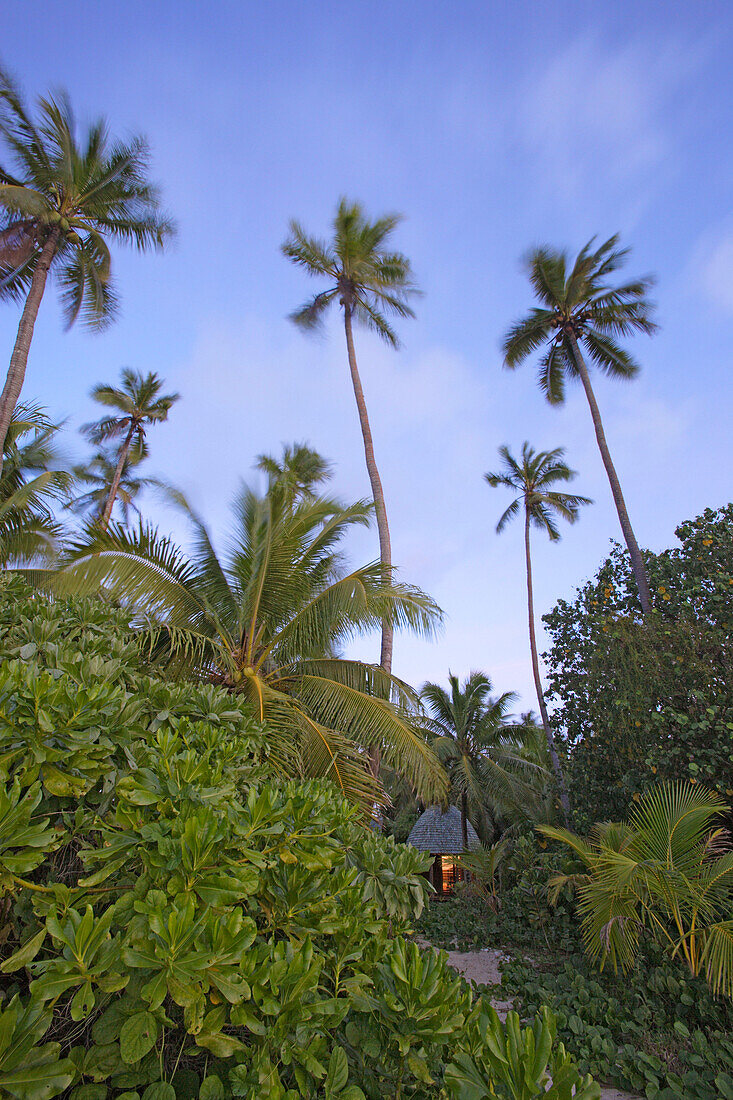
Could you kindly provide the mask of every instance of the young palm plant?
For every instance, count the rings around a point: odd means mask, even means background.
[[[569,799],[547,711],[540,673],[535,628],[534,600],[530,543],[530,528],[534,526],[544,530],[552,541],[559,541],[560,535],[554,521],[555,514],[572,523],[576,521],[581,506],[592,503],[588,498],[552,490],[553,484],[571,481],[577,474],[563,462],[564,449],[558,448],[549,452],[536,452],[526,441],[522,448],[522,462],[517,462],[506,445],[498,449],[503,462],[503,469],[496,473],[486,473],[485,478],[489,485],[508,488],[517,495],[502,515],[496,527],[497,533],[501,533],[510,521],[523,510],[529,632],[533,676],[546,740],[566,822],[569,814]]]
[[[208,529],[189,508],[194,550],[191,557],[147,527],[131,534],[113,525],[105,532],[98,531],[92,545],[79,545],[60,571],[41,580],[58,592],[85,593],[103,590],[108,596],[122,600],[153,631],[159,657],[181,674],[203,675],[248,698],[270,732],[272,756],[297,774],[330,777],[346,795],[372,808],[382,792],[369,767],[368,750],[378,746],[386,761],[408,777],[424,801],[444,798],[448,780],[433,751],[415,729],[405,709],[417,703],[412,689],[376,666],[340,656],[344,642],[387,621],[429,635],[439,622],[440,611],[429,597],[411,586],[384,581],[379,563],[347,571],[338,547],[351,526],[368,524],[372,505],[362,502],[346,507],[327,497],[304,497],[294,502],[290,485],[273,484],[263,497],[244,486],[233,503],[233,523],[224,557],[218,556]]]
[[[103,444],[115,439],[120,439],[114,472],[99,520],[102,529],[107,527],[119,492],[123,472],[131,466],[131,453],[133,446],[138,461],[147,456],[146,430],[149,426],[166,420],[171,407],[179,398],[178,394],[160,394],[164,381],[154,373],[143,374],[124,368],[121,374],[121,383],[118,388],[108,384],[99,384],[92,389],[90,396],[97,402],[118,412],[94,423],[85,425],[82,430],[93,444]]]
[[[417,291],[413,283],[409,259],[387,248],[388,239],[402,218],[397,215],[388,215],[371,222],[367,219],[360,204],[341,199],[333,224],[333,237],[328,243],[308,236],[297,221],[290,222],[290,235],[282,247],[284,254],[312,276],[327,280],[329,287],[307,301],[291,318],[305,329],[317,328],[331,304],[335,302],[342,308],[349,366],[361,427],[367,469],[374,502],[384,583],[390,584],[392,572],[391,542],[383,488],[374,453],[372,434],[354,347],[353,323],[357,322],[374,331],[391,346],[398,347],[398,339],[387,318],[388,313],[403,318],[415,316],[408,301]],[[380,665],[387,674],[392,673],[393,627],[388,618],[382,625]]]
[[[532,785],[547,775],[543,769],[520,753],[520,740],[514,736],[507,720],[509,708],[515,696],[510,691],[493,698],[491,680],[483,672],[471,672],[462,685],[456,675],[448,674],[449,690],[431,681],[423,685],[420,696],[429,716],[424,726],[432,736],[434,749],[447,768],[451,783],[451,795],[459,800],[464,848],[468,848],[467,823],[471,815],[481,834],[487,835],[486,820],[487,809],[495,816],[500,813],[520,811],[535,796]]]
[[[588,840],[562,829],[541,825],[542,833],[569,846],[587,867],[585,875],[557,876],[550,885],[555,892],[571,881],[577,886],[586,950],[603,965],[609,957],[614,969],[629,970],[637,954],[642,930],[647,929],[653,938],[665,945],[671,956],[683,959],[692,975],[703,975],[715,994],[733,995],[733,856],[729,835],[721,826],[722,815],[730,809],[717,794],[690,782],[665,783],[644,792],[625,824],[607,823],[596,825]]]
[[[609,482],[637,585],[643,614],[651,610],[651,600],[644,562],[630,520],[618,476],[612,460],[583,348],[597,368],[611,378],[632,379],[640,369],[633,358],[616,340],[637,332],[652,333],[656,327],[651,318],[652,308],[647,296],[652,280],[647,276],[615,287],[607,278],[622,265],[629,250],[617,248],[619,238],[615,235],[595,250],[591,241],[581,250],[569,272],[567,254],[547,247],[536,248],[529,255],[526,262],[529,278],[540,304],[509,329],[504,341],[505,366],[513,370],[539,348],[547,346],[540,362],[539,385],[551,405],[564,403],[566,379],[581,380],[590,409],[598,445]]]
[[[9,159],[0,161],[0,295],[23,301],[21,318],[0,403],[0,446],[5,437],[23,386],[35,322],[50,272],[57,277],[68,327],[80,317],[97,330],[113,320],[117,300],[112,277],[108,240],[131,244],[139,250],[163,247],[174,231],[171,221],[161,213],[157,190],[147,179],[149,156],[145,141],[136,137],[126,143],[110,140],[105,122],[97,120],[81,138],[67,97],[39,99],[35,121],[9,75],[0,72],[0,135]]]

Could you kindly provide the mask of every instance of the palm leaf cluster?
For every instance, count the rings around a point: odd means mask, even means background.
[[[585,946],[591,956],[626,971],[633,964],[644,930],[666,946],[671,955],[683,959],[692,974],[704,976],[715,994],[733,995],[733,851],[728,833],[721,824],[728,807],[718,795],[688,781],[660,785],[644,793],[625,823],[599,823],[586,840],[564,829],[540,826],[544,834],[569,846],[586,866],[586,874],[572,877],[578,888]],[[559,875],[550,885],[560,888],[569,879]]]
[[[494,698],[490,678],[481,672],[471,672],[462,685],[456,675],[448,674],[448,689],[434,683],[426,683],[421,690],[421,699],[428,713],[424,726],[431,736],[434,749],[446,767],[450,778],[452,799],[461,809],[464,838],[466,833],[465,822],[470,818],[482,838],[488,838],[500,816],[525,817],[530,807],[535,806],[548,777],[545,768],[524,751],[521,728],[508,725],[508,711],[515,696],[510,691]]]
[[[268,728],[273,761],[292,774],[330,777],[346,795],[372,807],[384,794],[368,769],[368,749],[378,747],[386,762],[405,774],[423,800],[443,799],[446,789],[445,773],[434,753],[408,717],[417,700],[409,687],[376,666],[343,657],[343,646],[361,633],[379,628],[383,621],[428,635],[436,629],[441,614],[431,599],[407,584],[384,581],[379,562],[349,571],[339,546],[351,527],[369,523],[372,507],[362,501],[348,507],[329,497],[293,493],[291,481],[273,480],[264,496],[244,485],[234,501],[232,527],[223,556],[219,554],[203,521],[182,501],[193,529],[190,555],[143,524],[133,533],[116,524],[75,546],[61,570],[44,582],[65,593],[101,592],[124,603],[150,629],[158,658],[176,672],[204,676],[248,698]]]
[[[16,299],[26,298],[44,244],[53,233],[55,242],[53,267],[59,284],[63,311],[70,327],[80,315],[85,323],[97,328],[106,326],[115,316],[117,303],[108,238],[142,249],[161,248],[173,232],[173,224],[161,211],[158,189],[148,181],[149,153],[144,139],[137,137],[125,142],[111,140],[104,120],[97,120],[80,137],[71,104],[65,94],[38,99],[36,120],[26,106],[18,88],[7,74],[0,72],[0,134],[10,157],[0,164],[0,294]]]
[[[618,343],[617,338],[630,336],[638,332],[652,333],[656,327],[652,319],[652,307],[646,296],[654,280],[647,276],[614,286],[607,280],[624,262],[630,250],[618,248],[618,236],[614,236],[596,248],[593,239],[581,249],[570,270],[565,252],[545,246],[533,250],[526,259],[526,266],[531,285],[540,304],[509,329],[505,337],[505,365],[512,370],[541,347],[547,347],[539,361],[538,382],[548,401],[556,405],[565,401],[565,379],[579,379],[580,371],[575,345],[580,344],[601,371],[612,377],[632,378],[638,371],[638,365],[628,351]]]
[[[291,315],[295,322],[305,328],[315,328],[321,323],[328,308],[334,302],[347,308],[356,321],[375,332],[392,346],[398,346],[398,339],[388,320],[388,315],[406,318],[415,316],[408,300],[417,293],[409,260],[403,254],[384,247],[388,238],[402,219],[399,215],[389,214],[371,221],[366,217],[361,204],[341,198],[334,218],[332,240],[324,241],[307,234],[297,220],[291,220],[289,237],[282,246],[283,253],[311,276],[325,278],[331,285],[309,299]]]
[[[68,489],[71,478],[63,469],[53,469],[61,464],[53,439],[58,428],[38,406],[26,405],[16,407],[5,442],[3,468],[0,477],[0,564],[4,567],[22,565],[53,558],[62,532],[54,514],[54,508]]]

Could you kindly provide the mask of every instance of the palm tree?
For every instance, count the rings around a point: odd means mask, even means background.
[[[418,703],[412,689],[377,666],[340,656],[343,643],[384,620],[429,635],[441,616],[433,600],[409,585],[384,582],[379,562],[347,572],[338,548],[352,526],[368,524],[373,506],[362,501],[347,507],[328,497],[304,497],[294,502],[288,485],[273,484],[263,497],[244,485],[234,502],[232,527],[223,558],[216,553],[209,530],[189,508],[194,550],[191,558],[147,526],[129,534],[116,525],[96,534],[91,544],[77,546],[62,569],[45,582],[60,592],[88,593],[101,590],[124,601],[139,621],[151,623],[159,658],[178,672],[206,676],[229,690],[247,696],[269,731],[271,753],[295,774],[331,777],[345,794],[373,808],[382,794],[369,768],[368,749],[379,747],[387,763],[406,774],[423,799],[443,799],[448,781],[439,762],[406,713]]]
[[[513,370],[542,345],[548,346],[540,361],[539,384],[550,404],[564,403],[566,378],[581,380],[590,409],[599,448],[608,478],[636,581],[643,614],[651,610],[651,598],[643,559],[631,524],[618,477],[610,453],[582,345],[598,369],[613,378],[631,379],[640,369],[630,354],[617,343],[616,337],[641,332],[650,334],[657,328],[651,319],[652,306],[646,295],[652,281],[648,276],[617,286],[610,285],[606,278],[622,265],[630,250],[617,248],[618,237],[614,236],[593,251],[593,239],[580,251],[569,273],[567,254],[547,247],[536,248],[529,254],[526,263],[530,281],[541,304],[510,328],[504,340],[505,366]]]
[[[523,445],[521,463],[517,462],[505,445],[498,449],[503,462],[503,469],[497,473],[486,473],[485,478],[491,487],[503,486],[518,494],[500,518],[496,528],[498,534],[523,508],[524,524],[529,632],[534,681],[546,740],[564,814],[567,820],[569,810],[569,800],[542,689],[535,630],[533,588],[530,546],[530,527],[534,526],[544,530],[552,542],[561,538],[552,516],[557,514],[571,523],[576,521],[581,506],[592,503],[588,498],[552,490],[551,485],[572,480],[577,474],[563,462],[564,448],[558,448],[549,452],[536,452],[526,441]]]
[[[112,439],[121,438],[114,475],[110,483],[108,496],[100,516],[100,524],[105,529],[109,522],[125,468],[129,469],[131,448],[135,447],[138,462],[147,456],[146,430],[149,425],[166,420],[171,407],[179,398],[178,394],[160,394],[164,381],[154,373],[142,374],[125,367],[121,374],[121,384],[118,388],[107,384],[100,384],[94,387],[90,395],[98,403],[117,410],[119,415],[112,415],[92,424],[85,425],[82,430],[93,444],[105,443]]]
[[[665,947],[671,958],[682,958],[693,976],[704,975],[714,994],[733,997],[733,923],[730,916],[733,893],[733,859],[728,832],[720,824],[730,807],[715,793],[691,782],[680,781],[653,787],[642,794],[625,823],[598,823],[586,840],[564,829],[540,826],[542,833],[569,846],[587,867],[586,875],[557,876],[548,884],[555,894],[570,880],[578,889],[585,949],[603,965],[610,956],[613,967],[628,971],[637,956],[642,928]]]
[[[113,320],[117,299],[112,278],[108,240],[131,244],[138,249],[162,248],[173,232],[172,222],[161,214],[158,192],[147,180],[149,156],[145,141],[136,137],[126,143],[111,141],[104,121],[96,121],[80,140],[71,106],[66,96],[38,100],[38,122],[34,121],[20,93],[7,74],[0,72],[0,136],[7,148],[11,163],[0,161],[0,294],[25,302],[4,388],[0,397],[0,445],[4,439],[23,386],[34,327],[49,273],[54,271],[59,283],[63,310],[69,327],[79,318],[98,330]]]
[[[0,566],[5,567],[42,563],[54,557],[62,530],[54,517],[54,506],[68,488],[71,474],[64,470],[54,444],[54,437],[58,428],[38,405],[18,405],[14,413],[5,440],[4,454],[5,460],[0,479]]]
[[[462,686],[457,676],[448,673],[449,690],[431,681],[423,685],[420,697],[428,712],[426,728],[433,736],[433,748],[447,767],[451,781],[451,793],[460,800],[463,847],[468,848],[467,824],[470,812],[483,834],[487,804],[495,811],[517,810],[531,790],[528,781],[536,778],[543,770],[535,764],[524,759],[519,751],[519,741],[510,735],[508,712],[515,695],[512,691],[493,698],[491,680],[485,673],[470,672]]]
[[[333,466],[316,451],[304,443],[291,445],[284,445],[282,457],[278,459],[271,455],[262,454],[257,457],[255,467],[267,475],[270,490],[279,485],[291,492],[294,502],[304,497],[314,498],[316,494],[315,489],[332,478]]]
[[[370,423],[357,363],[353,337],[353,321],[357,322],[374,331],[392,347],[398,347],[398,339],[387,319],[389,313],[405,318],[414,316],[408,299],[417,292],[413,282],[409,260],[400,253],[388,251],[386,243],[401,219],[398,215],[387,215],[372,222],[368,221],[360,204],[341,199],[334,219],[332,241],[326,242],[308,236],[297,221],[290,221],[290,235],[282,247],[284,254],[311,275],[328,281],[329,287],[313,297],[291,316],[297,324],[307,329],[317,328],[329,306],[336,301],[343,311],[348,361],[361,426],[366,462],[376,513],[383,581],[389,585],[392,572],[391,542],[383,489],[375,457]],[[393,626],[387,619],[382,625],[380,665],[388,675],[392,672]]]
[[[120,471],[117,459],[99,451],[86,463],[75,466],[72,472],[76,484],[85,490],[73,496],[65,506],[77,514],[89,513],[95,523],[100,524],[110,497],[113,484],[116,479],[117,485],[113,501],[119,506],[123,525],[128,526],[131,510],[140,515],[135,501],[140,492],[150,486],[160,487],[160,483],[155,479],[136,476],[134,472],[137,463],[134,449]]]

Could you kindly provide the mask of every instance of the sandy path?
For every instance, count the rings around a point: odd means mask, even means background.
[[[447,953],[450,964],[469,981],[479,984],[499,984],[501,980],[500,965],[508,956],[500,951],[489,949],[469,952],[450,951]],[[640,1100],[632,1094],[613,1088],[602,1088],[601,1093],[602,1100]],[[511,1001],[495,1001],[491,1001],[503,1021],[506,1015],[513,1006]]]

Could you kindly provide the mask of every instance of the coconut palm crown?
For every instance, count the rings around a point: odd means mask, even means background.
[[[388,248],[388,239],[401,220],[400,215],[390,214],[373,221],[368,220],[360,204],[341,198],[334,218],[332,238],[327,242],[308,235],[297,221],[291,221],[289,237],[282,246],[283,253],[310,275],[326,281],[326,289],[317,293],[291,315],[292,321],[307,329],[316,328],[333,302],[342,307],[350,372],[360,421],[366,462],[375,508],[384,581],[389,584],[392,565],[391,542],[383,488],[375,457],[371,427],[357,363],[353,337],[353,321],[374,331],[391,346],[398,347],[397,336],[389,321],[390,316],[407,318],[415,316],[408,301],[417,293],[409,261],[405,256]],[[392,671],[393,633],[389,620],[383,624],[380,664],[388,674]]]
[[[437,758],[407,717],[418,701],[409,687],[374,665],[341,656],[345,642],[376,627],[387,617],[393,625],[431,634],[441,617],[432,599],[410,585],[383,582],[379,563],[348,570],[338,546],[352,526],[368,524],[372,509],[365,501],[347,506],[325,496],[293,500],[291,486],[274,484],[263,497],[244,485],[234,501],[232,530],[221,558],[204,523],[188,508],[195,546],[191,557],[146,526],[130,533],[115,525],[97,533],[91,544],[79,545],[61,570],[43,582],[62,592],[88,593],[100,590],[124,601],[140,621],[150,624],[160,660],[178,672],[206,677],[248,698],[270,733],[273,761],[284,760],[290,774],[331,777],[345,794],[371,807],[382,798],[381,788],[370,773],[368,750],[377,744],[389,764],[408,777],[424,800],[443,798],[448,782]]]
[[[652,306],[647,295],[653,280],[649,276],[614,285],[608,279],[624,262],[630,250],[618,248],[618,236],[614,236],[596,248],[594,238],[583,247],[571,267],[566,252],[544,246],[532,250],[526,258],[526,267],[530,282],[540,304],[509,329],[504,339],[504,366],[514,370],[538,350],[544,349],[539,361],[539,385],[551,405],[564,402],[566,379],[578,380],[582,383],[591,412],[598,444],[631,560],[644,615],[650,610],[651,601],[644,563],[629,517],[619,480],[611,456],[584,352],[601,372],[612,378],[631,379],[640,368],[628,351],[619,344],[618,338],[631,336],[639,332],[650,334],[657,328],[652,319]]]
[[[547,452],[537,452],[525,441],[520,462],[515,459],[506,444],[498,449],[504,466],[500,471],[486,474],[485,478],[490,486],[508,488],[516,495],[500,517],[496,530],[500,534],[510,521],[524,511],[525,552],[530,646],[534,680],[544,731],[565,817],[569,814],[569,800],[542,689],[535,630],[534,602],[530,542],[530,527],[536,527],[545,531],[551,541],[558,541],[561,537],[554,518],[558,516],[574,524],[582,507],[593,502],[588,498],[551,489],[554,484],[570,482],[577,474],[563,461],[564,449],[560,448]]]
[[[487,836],[487,809],[496,814],[521,810],[522,804],[532,799],[531,783],[546,775],[542,768],[522,755],[516,732],[508,724],[508,711],[516,695],[510,691],[494,697],[492,682],[484,672],[475,671],[470,673],[462,685],[456,675],[449,673],[447,689],[429,681],[422,686],[420,696],[429,716],[424,726],[432,736],[435,750],[448,769],[453,796],[459,800],[464,847],[468,848],[467,822],[470,814],[481,835]]]
[[[121,439],[117,455],[115,471],[109,487],[109,492],[100,516],[101,526],[106,526],[111,516],[123,473],[134,447],[136,463],[147,456],[146,430],[149,426],[166,420],[171,407],[180,398],[177,393],[161,394],[164,381],[153,372],[144,375],[125,367],[121,374],[121,385],[117,387],[107,384],[99,384],[92,389],[90,396],[98,403],[115,410],[117,415],[111,415],[91,424],[83,425],[82,432],[95,444],[103,444],[115,439]]]
[[[0,295],[25,302],[6,382],[0,400],[0,444],[4,438],[23,385],[34,325],[50,272],[57,280],[67,327],[79,319],[94,328],[103,328],[114,319],[117,303],[109,242],[119,242],[143,251],[163,248],[175,230],[170,219],[162,213],[158,190],[148,179],[149,155],[146,143],[140,136],[125,142],[111,140],[105,121],[97,120],[81,135],[66,95],[38,99],[35,119],[10,76],[0,71],[0,178]]]

